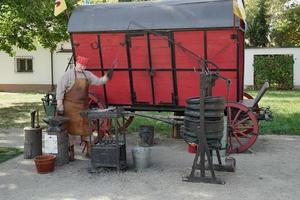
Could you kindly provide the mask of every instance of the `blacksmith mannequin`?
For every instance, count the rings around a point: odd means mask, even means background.
[[[75,155],[74,151],[74,147],[76,136],[82,136],[83,140],[86,144],[87,148],[87,152],[86,156],[89,157],[90,155],[90,144],[88,134],[88,123],[87,119],[80,116],[80,111],[88,109],[88,95],[89,85],[102,85],[112,78],[113,70],[108,71],[103,77],[99,78],[89,71],[85,70],[88,63],[89,59],[84,57],[78,56],[76,60],[76,66],[74,69],[70,69],[66,71],[57,86],[56,96],[57,102],[57,108],[58,114],[69,118],[69,120],[66,124],[66,128],[69,134],[69,157],[70,161],[73,161]]]

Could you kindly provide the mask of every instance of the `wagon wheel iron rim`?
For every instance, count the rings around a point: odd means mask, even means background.
[[[246,92],[243,92],[243,97],[245,97],[247,99],[254,99],[253,96]]]
[[[241,153],[245,151],[253,145],[258,137],[259,131],[258,121],[254,113],[245,106],[239,103],[228,103],[226,106],[228,122],[228,150],[227,148],[228,153]]]

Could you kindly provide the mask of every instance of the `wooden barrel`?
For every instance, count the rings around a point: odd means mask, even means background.
[[[225,102],[223,96],[208,96],[210,97],[205,97],[204,102],[204,117],[205,121],[204,122],[205,128],[204,133],[209,143],[213,143],[214,141],[218,141],[218,142],[222,139],[224,130],[224,122],[223,118],[224,116]],[[200,120],[200,97],[193,97],[186,100],[187,106],[186,104],[185,112],[184,125],[181,131],[184,138],[186,142],[191,143],[198,143],[198,137],[201,133]]]
[[[24,159],[31,159],[39,155],[42,155],[42,128],[37,128],[25,127],[24,130],[25,135],[24,146]]]

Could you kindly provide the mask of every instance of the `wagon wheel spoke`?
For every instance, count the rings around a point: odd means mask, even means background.
[[[242,111],[240,110],[239,110],[234,119],[232,122],[232,124],[235,124],[236,121],[240,115]]]
[[[234,132],[233,133],[234,137],[236,140],[241,146],[244,145],[241,141],[238,135]]]
[[[97,130],[97,120],[93,120],[93,131],[97,131],[99,137],[103,137],[105,135],[110,134],[111,122],[111,120],[109,119],[101,119],[103,120],[99,120],[99,130]],[[88,102],[89,104],[89,108],[96,108],[103,109],[105,108],[105,104],[98,99],[96,95],[92,94],[89,94],[89,98]]]
[[[237,125],[234,125],[234,128],[242,131],[245,132],[253,130],[253,125],[241,124]]]
[[[247,138],[250,138],[250,136],[242,131],[236,130],[235,130],[237,133]]]
[[[234,126],[237,126],[245,122],[251,118],[247,117],[243,119],[234,124]]]

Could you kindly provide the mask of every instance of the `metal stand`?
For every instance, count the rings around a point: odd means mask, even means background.
[[[118,108],[110,109],[105,110],[95,109],[85,111],[81,113],[83,116],[87,116],[89,121],[89,127],[91,147],[91,165],[90,172],[92,173],[96,172],[96,167],[114,167],[118,170],[127,168],[126,155],[126,139],[125,130],[123,130],[125,120],[124,117],[124,113],[122,109]],[[92,128],[93,121],[97,120],[97,125],[99,125],[99,121],[104,119],[108,119],[112,120],[112,128],[111,132],[114,132],[114,135],[110,135],[109,137],[105,138],[101,138],[98,133],[97,143],[93,144],[92,141]],[[122,133],[123,137],[121,140],[119,137]],[[120,124],[119,119],[122,119]],[[99,130],[99,127],[96,128]]]
[[[205,101],[205,97],[209,94],[211,94],[211,89],[214,84],[216,77],[214,74],[207,74],[203,66],[203,69],[200,78],[200,104],[199,108],[200,112],[200,130],[197,135],[198,141],[198,146],[197,150],[190,175],[186,177],[182,180],[192,182],[201,182],[219,184],[225,184],[225,182],[220,179],[217,178],[215,174],[212,158],[211,152],[212,152],[209,147],[208,144],[205,132]],[[207,177],[205,173],[206,168],[205,163],[205,156],[206,156],[208,163],[208,169],[209,169],[211,173],[211,177]],[[197,169],[200,170],[200,176],[196,176],[195,173]],[[200,156],[200,162],[198,165],[198,160]],[[221,160],[218,157],[219,161]]]

